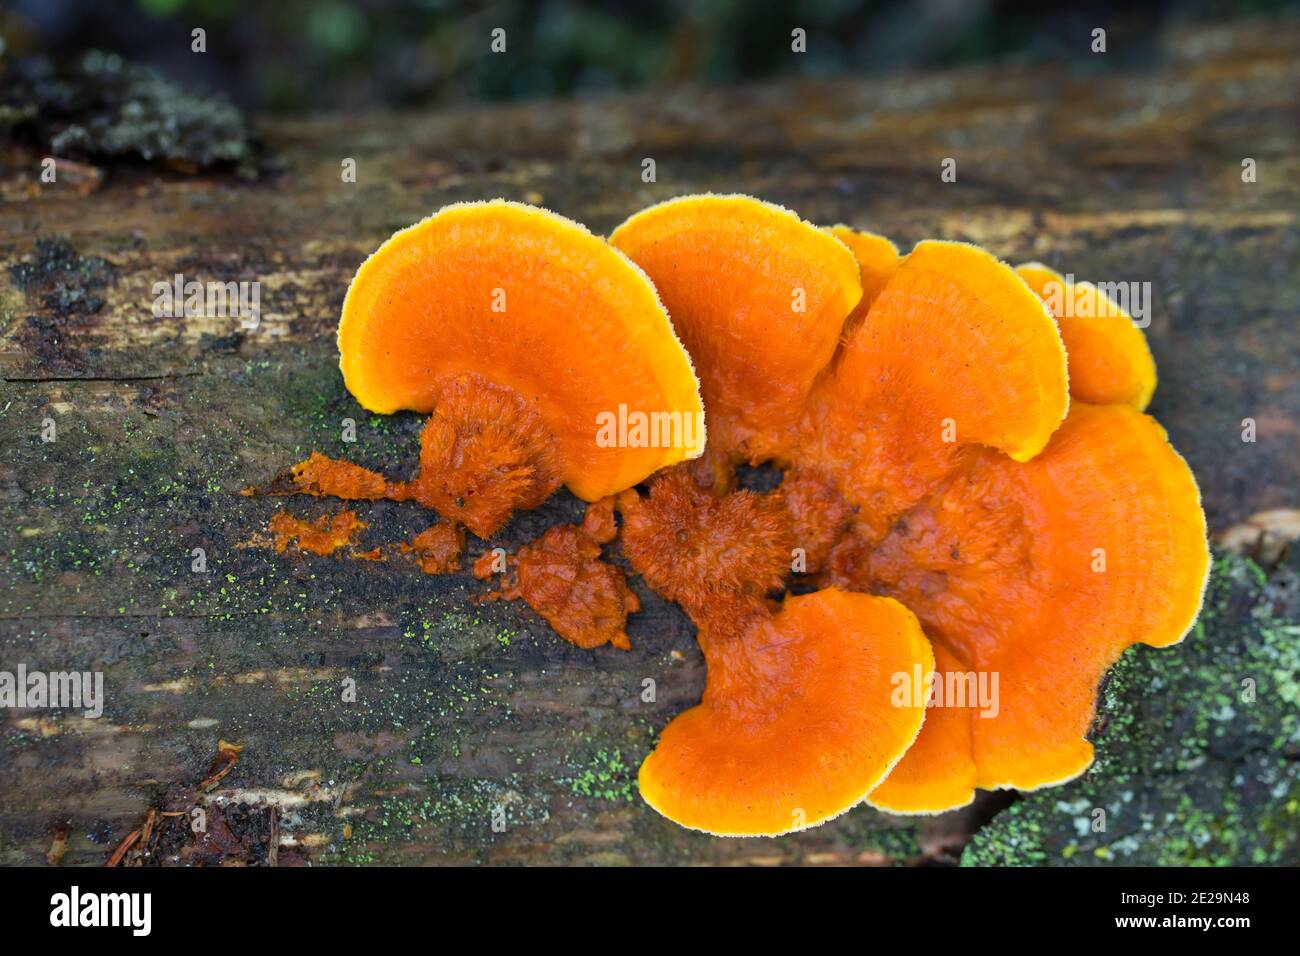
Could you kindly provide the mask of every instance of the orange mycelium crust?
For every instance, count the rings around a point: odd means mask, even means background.
[[[579,647],[594,648],[609,643],[623,651],[632,648],[625,631],[627,615],[640,609],[640,603],[619,568],[601,559],[601,545],[613,540],[616,532],[612,497],[588,505],[582,526],[562,525],[550,528],[538,539],[523,546],[505,568],[506,579],[500,591],[483,596],[480,600],[521,599],[546,620],[560,636]],[[474,564],[474,575],[483,580],[495,574],[496,554],[487,551]]]
[[[1157,382],[1156,367],[1144,335],[1130,315],[1095,285],[1085,282],[1074,283],[1042,264],[1029,263],[1017,267],[1017,272],[1045,302],[1056,319],[1069,357],[1070,391],[1074,398],[1094,404],[1127,404],[1144,411],[1150,401]]]
[[[650,587],[697,617],[714,613],[716,604],[734,595],[759,598],[782,587],[790,565],[793,542],[786,510],[777,499],[745,491],[718,496],[700,488],[685,469],[675,468],[655,477],[645,498],[633,490],[619,495],[618,504],[624,520],[621,538],[624,552]]]
[[[560,486],[558,457],[536,415],[515,395],[473,375],[446,382],[439,393],[444,399],[444,414],[431,417],[421,432],[419,468],[411,482],[392,480],[374,471],[314,452],[274,485],[272,490],[356,500],[414,501],[485,538],[496,531],[514,510],[535,508]]]
[[[591,648],[610,643],[623,651],[631,648],[625,629],[627,615],[640,609],[640,603],[619,569],[600,559],[600,546],[575,525],[563,525],[549,528],[537,541],[520,548],[515,568],[518,594],[564,638],[579,647]]]
[[[610,496],[598,501],[589,503],[586,507],[581,529],[586,536],[598,544],[607,544],[614,541],[618,533],[615,515],[616,496]]]
[[[898,673],[919,675],[930,713],[916,741],[868,802],[895,812],[936,812],[968,803],[977,787],[1036,788],[1074,777],[1092,762],[1088,733],[1100,678],[1128,645],[1177,643],[1196,619],[1209,569],[1205,523],[1194,478],[1156,423],[1139,411],[1154,384],[1154,372],[1117,404],[1069,406],[1064,331],[1021,275],[973,245],[927,240],[895,264],[881,242],[835,230],[859,259],[869,307],[856,313],[846,294],[814,324],[783,327],[774,290],[795,285],[809,274],[836,275],[843,257],[825,247],[784,236],[801,257],[769,255],[771,206],[737,197],[688,197],[636,215],[611,238],[658,282],[679,334],[693,351],[709,411],[711,438],[726,436],[723,453],[705,452],[713,470],[696,487],[680,469],[655,480],[648,497],[622,494],[624,551],[652,587],[680,603],[697,623],[709,668],[705,702],[672,723],[642,770],[641,789],[653,805],[682,824],[721,833],[779,832],[792,778],[776,764],[778,750],[803,758],[799,743],[763,731],[792,695],[841,694],[837,707],[882,675],[869,656],[860,671],[836,657],[845,683],[824,683],[807,655],[823,643],[834,656],[845,646],[823,626],[801,636],[763,596],[780,588],[791,565],[828,590],[785,601],[846,610],[841,598],[881,595],[914,612],[934,646],[933,665]],[[786,469],[782,485],[766,496],[728,495],[732,463],[771,460]],[[915,692],[887,702],[873,696],[857,721],[886,721],[916,702]],[[762,646],[794,647],[795,657],[767,669],[753,662],[753,634]],[[809,743],[827,762],[802,768],[808,788],[833,776],[840,756]],[[752,376],[755,368],[794,376],[764,395]],[[854,616],[880,624],[863,606],[840,629],[858,635]],[[672,252],[668,236],[684,240],[689,260]],[[970,688],[970,700],[953,700],[953,690]],[[761,706],[729,702],[733,693]]]
[[[409,544],[402,545],[402,550],[411,555],[423,573],[434,575],[453,572],[460,569],[460,556],[465,544],[464,530],[453,523],[444,521],[434,525],[416,535]]]
[[[270,520],[267,528],[275,534],[275,550],[283,554],[292,545],[301,551],[327,557],[342,548],[353,544],[357,534],[368,526],[349,510],[344,510],[334,515],[324,515],[311,522],[297,518],[283,511],[278,511]]]

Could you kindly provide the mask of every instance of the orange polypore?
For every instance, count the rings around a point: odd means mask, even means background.
[[[896,271],[901,261],[896,245],[890,239],[871,233],[859,231],[843,225],[837,225],[827,230],[848,248],[858,263],[860,280],[863,292],[861,298],[844,323],[841,332],[846,335],[860,322],[886,284]]]
[[[780,586],[789,563],[790,535],[782,502],[773,497],[737,491],[718,498],[700,490],[680,468],[654,479],[648,498],[629,490],[618,499],[624,517],[623,548],[635,568],[655,590],[679,602],[698,626],[698,638],[708,666],[708,680],[701,704],[674,718],[639,771],[639,786],[644,799],[667,817],[687,827],[730,836],[775,835],[817,825],[851,808],[879,783],[915,739],[924,717],[924,702],[889,707],[891,674],[933,667],[933,656],[914,615],[896,601],[830,589],[787,599],[779,606],[763,595]]]
[[[722,835],[773,835],[819,824],[863,800],[894,813],[937,812],[969,803],[977,788],[1038,788],[1077,776],[1093,759],[1088,734],[1103,673],[1131,643],[1166,646],[1179,641],[1197,616],[1210,562],[1196,481],[1155,421],[1142,413],[1155,387],[1155,368],[1140,329],[1102,290],[1033,264],[1014,270],[971,244],[926,240],[902,258],[889,240],[841,226],[821,230],[786,210],[742,196],[690,196],[633,215],[606,243],[553,214],[506,202],[453,206],[390,239],[360,268],[345,301],[338,337],[346,385],[366,409],[428,411],[417,476],[405,482],[313,453],[270,491],[418,502],[445,517],[404,547],[431,574],[458,567],[465,527],[482,537],[494,533],[515,509],[535,507],[562,484],[590,503],[582,524],[552,527],[506,562],[496,549],[474,561],[475,577],[504,576],[495,598],[522,598],[574,645],[630,647],[625,622],[640,602],[601,548],[621,535],[624,555],[652,589],[681,605],[696,626],[709,673],[701,704],[675,717],[640,770],[640,790],[650,805],[682,825]],[[361,523],[349,512],[311,524],[276,515],[277,544],[325,554],[351,542]],[[737,464],[780,465],[783,482],[769,493],[734,491]],[[816,592],[780,597],[792,572]],[[712,434],[704,459],[700,416],[702,392]],[[698,382],[673,328],[696,360]]]
[[[898,522],[861,564],[842,575],[833,560],[829,577],[852,586],[896,596],[916,612],[931,639],[945,647],[963,672],[998,675],[1001,692],[990,713],[977,706],[964,712],[971,725],[969,755],[975,770],[974,786],[1030,789],[1071,779],[1092,763],[1092,745],[1086,740],[1101,676],[1127,646],[1138,642],[1161,648],[1180,641],[1197,616],[1208,569],[1206,530],[1195,482],[1157,423],[1126,405],[1090,406],[1078,402],[1043,454],[1022,466],[994,454],[980,454]],[[897,794],[886,784],[870,802],[912,812],[945,809],[949,801],[928,799],[925,791]],[[913,781],[934,776],[937,788],[951,783],[943,763],[925,763],[918,754]],[[974,797],[969,787],[961,803]]]
[[[522,597],[564,637],[582,647],[630,646],[623,629],[627,614],[640,606],[618,569],[600,560],[600,546],[616,536],[612,497],[664,466],[697,457],[704,447],[703,407],[693,369],[649,280],[626,256],[579,225],[544,210],[505,201],[452,205],[387,240],[359,269],[345,299],[338,337],[344,383],[363,407],[381,413],[407,409],[431,413],[421,435],[419,471],[407,482],[316,453],[275,480],[266,493],[417,502],[446,519],[400,547],[428,574],[458,569],[466,528],[482,538],[494,534],[517,509],[535,508],[562,485],[593,504],[582,527],[554,529],[518,552],[509,586],[499,596]],[[485,578],[498,570],[495,556],[475,562],[474,574]]]
[[[562,484],[589,502],[619,492],[666,465],[700,455],[704,442],[698,382],[650,282],[624,255],[576,223],[538,208],[500,201],[452,205],[389,239],[361,265],[345,299],[338,337],[344,383],[363,407],[382,414],[404,409],[432,413],[422,439],[420,476],[404,492],[482,537],[494,533],[516,508],[533,508]],[[612,417],[672,422],[641,441],[603,441],[600,427]]]
[[[863,298],[860,271],[852,252],[832,235],[805,222],[788,210],[743,196],[705,196],[676,199],[642,210],[613,232],[610,241],[650,274],[698,371],[711,434],[706,456],[717,480],[727,480],[734,462],[780,457],[780,448],[773,445],[781,428],[794,426],[815,380],[835,352],[846,314]]]
[[[777,835],[818,825],[852,808],[875,787],[914,740],[925,716],[924,704],[888,707],[892,674],[934,666],[930,648],[912,612],[891,599],[830,589],[808,595],[787,597],[776,614],[756,614],[724,632],[701,628],[700,637],[708,665],[708,680],[701,704],[677,716],[663,731],[657,747],[641,766],[638,785],[645,800],[661,813],[683,826],[729,836]]]
[[[1054,324],[1041,302],[1009,268],[973,245],[928,240],[914,247],[876,299],[869,313],[845,341],[832,373],[822,379],[806,410],[794,457],[801,466],[817,465],[833,477],[845,498],[859,510],[859,519],[878,534],[957,466],[966,445],[977,444],[997,449],[1017,461],[1026,461],[1042,450],[1067,409],[1065,354]]]
[[[1145,337],[1130,315],[1095,285],[1086,282],[1074,283],[1042,264],[1028,263],[1018,267],[1017,272],[1044,301],[1055,317],[1069,357],[1070,392],[1073,397],[1094,404],[1127,404],[1143,411],[1149,403],[1156,385],[1156,367]]]
[[[968,803],[977,787],[1039,787],[1078,775],[1093,759],[1087,739],[1099,680],[1125,647],[1140,642],[1162,647],[1178,641],[1195,620],[1209,569],[1205,524],[1194,479],[1157,424],[1139,412],[1154,385],[1154,368],[1144,372],[1145,343],[1131,321],[1102,308],[1104,328],[1072,335],[1018,273],[972,245],[924,241],[898,263],[878,238],[834,230],[857,258],[868,307],[854,312],[854,295],[822,293],[812,317],[792,317],[775,290],[812,285],[808,276],[841,276],[845,256],[824,244],[829,235],[756,201],[735,197],[687,197],[636,215],[611,239],[651,274],[698,366],[713,434],[727,440],[705,481],[716,492],[730,487],[733,462],[771,460],[787,469],[782,486],[767,496],[776,512],[753,501],[700,503],[702,491],[679,480],[653,483],[649,498],[623,495],[625,551],[650,585],[682,604],[698,625],[710,671],[705,703],[672,723],[641,772],[649,802],[683,824],[722,833],[774,831],[779,801],[743,818],[735,809],[737,793],[796,786],[767,749],[773,740],[802,760],[800,744],[759,729],[807,694],[871,695],[855,720],[878,729],[859,746],[897,741],[880,728],[919,699],[932,704],[918,739],[869,802],[897,812],[935,812]],[[893,674],[900,696],[882,701],[878,658],[865,657],[844,684],[823,683],[814,650],[824,643],[833,657],[848,648],[828,631],[856,633],[854,614],[879,625],[864,606],[848,608],[836,587],[895,598],[917,616],[934,646],[934,664]],[[785,602],[828,603],[849,617],[831,629],[782,626],[762,595],[779,588],[790,566],[831,589]],[[753,663],[751,634],[795,648],[795,655],[767,668]],[[1077,398],[1100,382],[1105,405],[1069,405],[1066,344]],[[825,782],[842,764],[832,749],[803,785]],[[744,508],[747,519],[722,522],[729,508]],[[755,373],[789,377],[762,384]],[[1121,376],[1116,355],[1133,360]],[[733,692],[761,706],[730,702]]]

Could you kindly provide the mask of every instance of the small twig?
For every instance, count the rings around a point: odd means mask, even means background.
[[[233,769],[243,748],[222,740],[218,746],[218,756],[210,768],[208,776],[199,784],[197,789],[200,793],[209,791]]]
[[[104,867],[115,867],[119,865],[127,853],[136,843],[140,839],[141,833],[141,829],[136,829],[129,834],[119,845],[115,850],[106,863]]]

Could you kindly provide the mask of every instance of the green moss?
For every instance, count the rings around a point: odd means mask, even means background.
[[[560,780],[576,795],[612,801],[632,802],[635,791],[635,782],[632,770],[624,760],[620,748],[609,750],[601,749],[596,751],[587,764],[576,775]]]
[[[340,839],[325,851],[320,863],[363,865],[402,862],[404,847],[412,843],[428,844],[435,833],[439,844],[456,857],[480,858],[498,837],[516,827],[541,825],[550,819],[545,800],[536,794],[528,795],[517,778],[501,780],[482,778],[432,779],[401,794],[387,797],[373,810],[354,822],[350,839]]]
[[[1294,864],[1300,860],[1300,765],[1294,760],[1300,741],[1300,625],[1295,618],[1295,572],[1281,568],[1271,580],[1250,560],[1225,555],[1217,558],[1200,623],[1180,646],[1166,649],[1134,648],[1127,651],[1106,680],[1093,733],[1097,761],[1078,781],[1025,797],[977,833],[963,855],[963,865],[1227,865]]]

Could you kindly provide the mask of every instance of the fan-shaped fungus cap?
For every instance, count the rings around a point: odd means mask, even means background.
[[[1157,422],[1126,405],[1094,406],[1076,402],[1067,420],[1041,455],[1024,464],[985,452],[902,517],[841,583],[895,596],[918,614],[928,636],[942,649],[940,668],[998,680],[997,699],[928,719],[917,744],[898,766],[899,780],[888,780],[869,799],[874,805],[897,811],[935,812],[968,802],[975,787],[1032,789],[1071,779],[1092,763],[1092,747],[1085,737],[1094,716],[1098,682],[1126,647],[1138,642],[1161,648],[1181,641],[1199,611],[1210,565],[1205,522],[1194,477]]]
[[[928,436],[942,433],[928,426],[940,423],[945,412],[959,417],[956,443],[979,443],[1002,451],[1019,462],[1037,455],[1064,416],[1068,404],[1064,348],[1049,314],[1014,271],[980,248],[965,243],[929,240],[917,244],[881,290],[864,322],[845,345],[845,360],[832,387],[837,401],[843,405],[883,399],[885,390],[893,389],[892,407],[904,403]]]
[[[860,508],[854,533],[835,547],[825,581],[897,598],[919,615],[928,636],[941,647],[940,674],[999,688],[997,703],[937,708],[916,746],[869,802],[898,812],[939,811],[970,801],[975,786],[1030,788],[1070,778],[1088,765],[1092,752],[1084,737],[1093,716],[1097,683],[1125,646],[1139,641],[1160,645],[1177,639],[1195,619],[1208,568],[1204,519],[1192,474],[1153,421],[1122,406],[1077,406],[1057,429],[1067,407],[1065,353],[1050,317],[1021,278],[985,252],[955,243],[925,242],[907,257],[848,339],[832,376],[818,386],[800,456],[834,473],[843,495]]]
[[[910,814],[958,808],[971,803],[979,779],[972,747],[973,720],[967,708],[937,705],[927,706],[924,725],[916,740],[905,755],[868,797],[866,802],[876,808],[899,814]],[[966,669],[941,643],[932,642],[936,668],[931,678],[939,689],[948,686],[949,674],[965,680]]]
[[[1069,358],[1070,390],[1072,397],[1094,404],[1129,404],[1141,411],[1148,405],[1157,382],[1156,367],[1144,335],[1130,315],[1094,284],[1086,282],[1074,283],[1039,262],[1017,266],[1017,272],[1043,300],[1056,318]]]
[[[924,717],[924,700],[906,700],[898,707],[891,691],[896,675],[931,669],[933,658],[914,616],[895,601],[830,589],[786,600],[779,610],[764,595],[780,585],[789,565],[791,543],[786,506],[779,497],[742,491],[719,496],[699,488],[681,467],[654,478],[648,497],[632,489],[619,496],[624,554],[652,588],[681,604],[695,623],[709,672],[702,704],[673,719],[640,770],[640,789],[647,802],[681,825],[721,835],[772,835],[816,825],[858,803],[910,746]]]
[[[664,466],[699,456],[705,443],[697,378],[648,279],[627,257],[578,224],[541,209],[501,200],[450,206],[389,239],[361,265],[345,299],[338,337],[344,383],[363,407],[382,414],[404,409],[433,413],[423,441],[421,463],[429,484],[411,495],[482,536],[496,530],[514,508],[536,505],[561,483],[589,502],[623,490]]]
[[[987,446],[1022,462],[1039,453],[1064,417],[1068,404],[1065,352],[1055,324],[1042,302],[1010,268],[976,246],[946,241],[923,241],[906,257],[875,299],[867,316],[849,332],[832,374],[820,380],[806,415],[797,461],[815,463],[834,476],[844,496],[860,510],[860,519],[879,534],[959,464],[967,446]]]
[[[845,325],[846,333],[859,323],[886,284],[898,269],[901,259],[896,245],[886,237],[842,225],[836,225],[826,230],[847,246],[857,260],[863,293],[858,305],[854,307]]]
[[[850,809],[875,787],[914,740],[925,716],[924,704],[892,705],[895,675],[929,671],[933,665],[932,651],[913,614],[894,600],[830,589],[787,599],[777,615],[754,615],[740,633],[720,633],[702,627],[701,640],[708,664],[708,680],[701,704],[678,715],[662,733],[657,747],[643,763],[639,775],[639,789],[649,805],[682,826],[724,836],[773,836],[818,825]]]
[[[708,455],[722,461],[773,457],[771,433],[796,421],[815,379],[834,354],[844,321],[863,294],[858,265],[851,252],[837,238],[778,206],[741,195],[699,195],[672,199],[639,212],[615,230],[609,240],[651,275],[678,332],[701,372],[701,385],[712,431]],[[714,418],[728,424],[723,432],[712,430]]]

